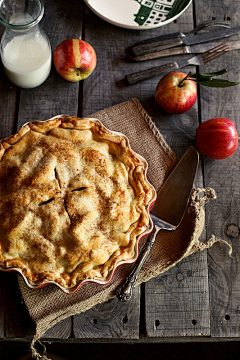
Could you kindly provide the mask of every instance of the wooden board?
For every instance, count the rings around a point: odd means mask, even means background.
[[[46,120],[54,116],[61,114],[77,115],[78,109],[78,105],[79,83],[71,83],[61,78],[56,72],[53,65],[50,75],[44,84],[34,89],[25,90],[21,90],[20,97],[18,120],[18,128],[28,121],[35,120]],[[81,37],[82,29],[82,17],[78,15],[82,13],[82,3],[76,0],[70,2],[66,1],[58,2],[51,0],[45,4],[45,16],[41,23],[42,28],[45,30],[50,40],[53,52],[58,44],[67,38],[77,38]]]
[[[204,253],[197,253],[183,260],[175,266],[163,274],[146,283],[146,335],[149,337],[173,337],[196,336],[209,336],[210,332],[209,299],[207,277],[208,279],[207,269],[205,265],[206,261],[206,257]]]
[[[20,338],[34,335],[35,327],[33,320],[30,317],[26,308],[19,289],[18,287],[18,283],[16,274],[12,273],[7,273],[6,276],[7,285],[6,300],[6,332],[5,336],[8,338],[14,338],[18,337]]]
[[[111,338],[128,339],[139,339],[139,326],[140,304],[140,286],[133,289],[133,295],[131,299],[128,303],[122,303],[116,297],[106,303],[100,304],[83,313],[74,317],[73,328],[75,338],[102,338],[107,339]]]
[[[2,63],[0,63],[0,97],[1,101],[0,114],[0,121],[1,125],[0,130],[0,138],[6,137],[10,135],[15,131],[16,125],[16,121],[18,105],[18,91],[17,87],[12,84],[8,81],[6,76],[4,72]],[[6,295],[7,287],[7,275],[3,273],[0,273],[0,297],[2,300],[0,303],[0,338],[3,338],[5,335],[5,328],[6,324],[5,319],[6,307],[6,303],[7,293]],[[3,28],[1,25],[0,34],[1,38],[3,34]]]
[[[15,131],[16,121],[17,117],[18,103],[18,88],[14,85],[9,82],[4,72],[2,63],[0,63],[0,93],[1,103],[0,120],[1,124],[0,133],[0,137],[1,139],[10,135]]]
[[[70,317],[63,320],[61,321],[48,330],[46,332],[43,336],[44,339],[49,339],[47,338],[54,339],[67,339],[71,336],[72,330],[72,317]]]
[[[4,338],[5,336],[5,321],[6,303],[6,274],[1,273],[3,274],[0,274],[0,297],[1,301],[0,302],[0,338]]]
[[[207,219],[206,226],[208,239],[214,234],[218,238],[226,240],[233,248],[233,253],[230,258],[227,245],[219,243],[215,244],[208,252],[209,281],[211,304],[211,336],[216,337],[239,336],[240,315],[239,311],[240,297],[239,244],[240,246],[239,231],[239,172],[240,168],[239,161],[239,149],[233,156],[227,159],[216,161],[204,158],[204,179],[205,185],[214,188],[218,198],[207,205]],[[239,85],[238,87],[223,89],[207,88],[201,87],[200,91],[201,107],[201,121],[203,122],[211,118],[218,117],[225,117],[231,119],[235,124],[239,132],[240,127],[239,108],[240,98]],[[219,70],[225,68],[231,72],[222,77],[235,81],[240,81],[239,67],[240,63],[239,49],[223,56],[208,64],[200,67],[200,71],[209,72]],[[239,18],[240,4],[236,1],[233,2],[229,0],[223,2],[220,0],[214,2],[209,10],[208,17],[223,21],[223,17],[227,18],[233,27],[239,25]],[[204,10],[210,6],[208,0],[204,0],[195,4],[197,21],[200,22],[204,19]],[[240,39],[239,35],[231,38]],[[222,14],[221,18],[218,14]]]
[[[145,313],[146,333],[148,337],[190,336],[209,335],[210,331],[208,283],[207,260],[207,252],[200,254],[196,254],[184,260],[162,275],[150,281],[145,284]],[[173,116],[161,110],[157,105],[154,98],[154,94],[159,78],[155,78],[141,83],[141,101],[146,110],[153,118],[160,131],[177,156],[180,158],[190,145],[194,145],[195,128],[198,126],[198,105],[197,103],[185,114]],[[191,6],[177,21],[177,30],[173,28],[176,26],[175,22],[164,28],[165,33],[177,31],[187,32],[193,28],[193,10]],[[176,61],[176,57],[170,57],[151,61],[151,66],[158,66],[170,61]],[[203,183],[200,166],[195,182],[195,187],[202,187]],[[187,67],[180,70],[186,73],[197,70],[193,67]],[[144,63],[141,67],[145,69],[149,64]],[[180,58],[189,58],[189,54]],[[205,240],[204,235],[202,240]]]

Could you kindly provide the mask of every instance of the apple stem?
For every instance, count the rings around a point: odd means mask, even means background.
[[[188,79],[188,78],[191,73],[190,71],[186,76],[186,77],[183,78],[180,82],[178,86],[179,87],[183,86],[184,81]]]
[[[79,68],[76,69],[77,75],[78,76],[80,76],[80,72]]]

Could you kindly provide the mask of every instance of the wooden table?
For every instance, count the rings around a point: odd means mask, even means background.
[[[240,171],[239,150],[231,157],[220,162],[203,158],[198,172],[196,186],[201,187],[213,187],[218,199],[210,201],[206,208],[206,224],[201,240],[206,241],[214,235],[229,242],[233,248],[232,257],[228,256],[228,248],[224,244],[218,243],[208,250],[190,256],[162,275],[134,289],[134,295],[129,303],[123,304],[114,299],[107,303],[95,307],[86,312],[63,321],[48,331],[44,337],[62,341],[130,342],[202,341],[233,340],[239,339],[240,325],[240,275],[238,261],[240,256],[239,245],[239,175]],[[98,61],[96,71],[82,83],[70,83],[60,78],[53,67],[50,76],[44,84],[37,88],[29,90],[23,90],[10,83],[6,77],[1,64],[0,73],[0,138],[14,134],[25,122],[33,120],[43,120],[62,113],[84,117],[103,109],[133,98],[137,98],[152,118],[177,156],[181,157],[188,147],[194,144],[195,130],[200,123],[214,117],[226,117],[234,121],[240,132],[240,86],[226,89],[199,88],[198,100],[192,109],[182,115],[173,116],[162,111],[155,102],[154,93],[159,77],[128,87],[124,80],[125,74],[165,63],[166,59],[153,60],[143,63],[131,63],[127,58],[127,49],[138,41],[159,35],[177,31],[187,32],[206,19],[229,20],[232,26],[239,26],[240,14],[240,3],[236,0],[195,1],[180,18],[168,25],[154,30],[136,31],[116,27],[104,21],[91,12],[81,0],[45,0],[45,14],[41,24],[49,36],[53,51],[61,41],[67,38],[82,38],[91,44],[96,50]],[[0,273],[0,339],[5,340],[19,340],[28,341],[34,334],[34,323],[30,318],[19,293],[16,274]],[[225,68],[231,71],[224,77],[236,81],[240,81],[240,51],[236,50],[223,56],[204,66],[182,69],[186,72],[190,71],[209,72]]]

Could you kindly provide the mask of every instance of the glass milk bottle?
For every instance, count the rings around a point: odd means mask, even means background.
[[[50,43],[44,31],[40,28],[39,23],[43,16],[44,10],[44,6],[41,0],[0,0],[0,23],[5,26],[5,30],[1,40],[1,46],[0,53],[5,72],[10,81],[16,85],[23,88],[33,88],[38,86],[46,80],[50,72],[51,66],[51,48]]]

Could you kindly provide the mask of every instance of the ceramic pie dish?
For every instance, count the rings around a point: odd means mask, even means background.
[[[138,254],[138,245],[141,238],[152,231],[153,225],[150,215],[150,209],[156,198],[156,191],[147,179],[147,161],[132,150],[127,137],[123,134],[108,130],[98,119],[82,119],[65,115],[59,115],[46,121],[35,121],[27,123],[14,135],[1,140],[0,145],[0,271],[18,271],[30,288],[37,289],[43,286],[53,284],[69,294],[75,292],[85,283],[90,281],[100,284],[107,284],[112,278],[115,271],[118,266],[136,261]]]
[[[147,30],[156,28],[167,24],[175,20],[186,11],[193,0],[84,0],[87,5],[93,12],[104,20],[114,25],[125,28],[136,30]]]

